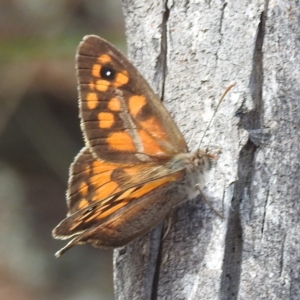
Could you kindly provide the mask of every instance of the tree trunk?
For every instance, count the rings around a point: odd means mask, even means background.
[[[170,230],[166,238],[162,240],[162,224],[146,236],[114,252],[116,299],[300,299],[300,226],[299,219],[300,145],[299,122],[300,50],[299,28],[300,6],[298,1],[286,0],[271,1],[253,0],[231,1],[123,0],[129,50],[129,57],[160,96],[177,123],[188,143],[190,150],[196,149],[203,136],[201,147],[215,154],[219,148],[218,159],[209,174],[204,192],[215,208],[225,216],[224,221],[216,216],[200,197],[185,203],[176,209]],[[237,83],[223,101],[207,131],[205,131],[221,95],[231,83]]]

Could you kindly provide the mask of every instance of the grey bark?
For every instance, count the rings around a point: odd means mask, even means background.
[[[281,0],[275,1],[249,0],[235,1],[123,0],[129,57],[161,98],[179,126],[191,150],[197,148],[221,94],[232,82],[237,83],[222,103],[203,139],[201,147],[213,152],[220,148],[218,159],[209,174],[204,192],[215,208],[223,213],[225,220],[218,218],[200,198],[185,203],[176,209],[169,235],[162,241],[162,224],[146,236],[125,247],[115,250],[114,254],[116,299],[300,299],[300,207],[299,202],[300,160],[299,107],[300,85],[300,44],[299,33],[300,5],[298,1]]]

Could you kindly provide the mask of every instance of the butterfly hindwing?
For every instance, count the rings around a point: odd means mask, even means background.
[[[94,159],[87,148],[84,148],[76,158],[71,167],[71,173],[68,192],[68,205],[69,211],[68,216],[55,228],[53,233],[56,238],[64,239],[79,235],[85,232],[84,237],[89,237],[89,239],[96,239],[95,236],[99,236],[98,243],[107,243],[107,238],[101,238],[100,228],[104,231],[108,228],[119,227],[122,223],[126,228],[126,219],[125,215],[130,214],[132,220],[139,219],[139,211],[144,207],[157,200],[157,196],[163,197],[168,189],[168,184],[181,179],[183,174],[179,171],[167,174],[168,170],[149,164],[147,169],[142,169],[135,166],[108,164],[105,162]],[[142,228],[136,228],[136,234],[142,230]],[[122,238],[119,231],[117,239],[122,240]],[[99,230],[95,232],[93,230],[96,226]],[[114,171],[117,171],[115,176],[112,175]],[[134,229],[131,233],[126,233],[129,235],[134,233]],[[154,200],[153,195],[157,195]]]
[[[111,213],[123,206],[120,203],[117,207],[114,200],[110,200],[109,197],[126,191],[127,194],[131,193],[131,199],[135,199],[164,184],[170,182],[177,180],[181,177],[181,172],[174,170],[172,171],[163,165],[159,165],[152,163],[147,163],[135,165],[110,163],[94,158],[88,148],[83,148],[77,156],[70,169],[70,174],[69,185],[67,193],[68,213],[69,216],[82,209],[87,207],[92,204],[99,203],[103,207],[105,201],[105,206],[110,208]],[[125,196],[124,195],[118,201]]]
[[[147,83],[136,69],[122,54],[106,41],[96,36],[86,36],[79,46],[77,54],[77,69],[80,100],[80,113],[82,121],[82,128],[87,144],[96,156],[108,162],[121,163],[134,163],[149,162],[170,157],[175,154],[187,151],[186,144],[179,130],[167,111]]]
[[[136,191],[130,190],[116,193],[115,195],[107,199],[111,204],[112,208],[118,206],[118,202],[127,204],[117,209],[112,213],[107,214],[107,209],[103,202],[93,204],[78,211],[62,221],[53,231],[53,237],[60,239],[64,239],[73,238],[67,245],[56,253],[57,258],[76,244],[90,243],[94,246],[103,248],[118,247],[125,245],[134,239],[146,233],[165,217],[166,213],[178,203],[174,195],[168,193],[172,186],[167,183],[161,184],[155,189],[141,195],[140,190],[145,188],[152,189],[147,184],[136,187]],[[149,218],[144,216],[145,211],[149,213]],[[159,196],[161,199],[157,201]]]

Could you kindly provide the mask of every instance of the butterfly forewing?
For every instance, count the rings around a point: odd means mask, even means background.
[[[106,41],[96,36],[87,36],[80,44],[77,55],[77,66],[80,100],[80,111],[82,122],[82,128],[87,144],[95,155],[99,158],[109,162],[120,163],[136,163],[156,161],[160,159],[165,159],[178,153],[187,151],[186,143],[176,125],[168,113],[142,76],[122,54]]]

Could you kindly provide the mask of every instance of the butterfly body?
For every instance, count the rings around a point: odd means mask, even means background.
[[[190,198],[194,198],[200,191],[194,187],[203,185],[204,173],[209,167],[213,156],[204,151],[188,152],[186,143],[178,128],[167,111],[142,76],[122,54],[106,41],[96,36],[86,36],[79,46],[77,56],[77,71],[81,125],[86,145],[79,153],[70,169],[69,187],[67,193],[68,215],[53,231],[53,237],[61,239],[74,238],[55,255],[59,256],[74,245],[88,242],[95,246],[104,247],[118,247],[126,244],[147,232],[164,219],[171,209],[186,199],[187,193]]]

